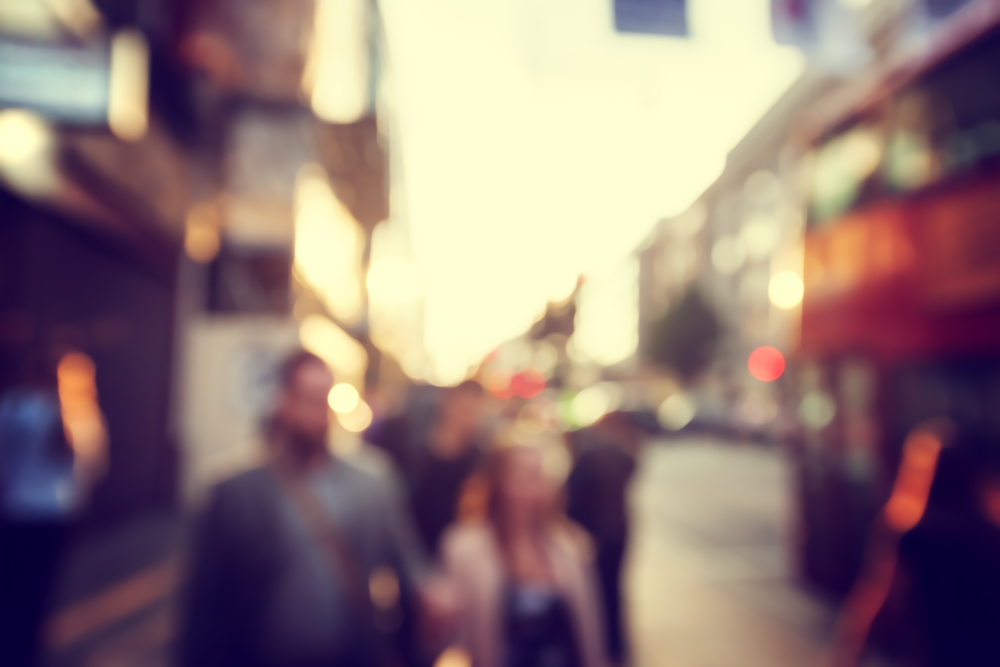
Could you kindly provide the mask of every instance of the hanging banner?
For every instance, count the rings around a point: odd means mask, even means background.
[[[686,0],[614,0],[615,27],[618,32],[685,37],[689,35]]]

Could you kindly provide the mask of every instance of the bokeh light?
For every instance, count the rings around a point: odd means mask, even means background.
[[[185,229],[184,244],[185,252],[194,262],[205,264],[211,262],[218,254],[221,244],[221,239],[218,231],[214,226],[195,224],[188,224]]]
[[[486,385],[488,390],[498,399],[504,400],[514,397],[514,392],[512,386],[512,378],[509,372],[502,370],[497,370],[490,375]]]
[[[694,400],[687,394],[683,392],[677,392],[668,397],[660,406],[657,412],[658,421],[666,430],[676,431],[686,426],[694,419],[697,410]]]
[[[51,130],[46,122],[36,114],[22,109],[5,109],[0,112],[0,167],[15,168],[34,158],[46,149],[51,139]]]
[[[804,293],[804,286],[802,278],[797,274],[791,271],[782,271],[777,273],[771,278],[768,288],[768,295],[771,301],[776,307],[787,310],[794,308],[801,303]]]
[[[546,384],[546,380],[543,374],[535,368],[529,368],[514,375],[510,383],[513,393],[524,398],[530,399],[539,396],[545,388]]]
[[[70,352],[61,358],[57,367],[57,384],[61,415],[67,441],[78,458],[77,465],[89,466],[102,458],[107,446],[107,432],[98,401],[95,364],[89,356],[80,352]]]
[[[588,426],[596,422],[613,409],[613,397],[606,387],[599,384],[582,390],[574,397],[570,405],[570,416],[573,423],[578,426],[583,427]]]
[[[434,667],[471,667],[472,663],[471,657],[465,649],[457,645],[455,646],[450,646],[441,653],[434,662]]]
[[[742,241],[739,237],[731,235],[723,235],[713,244],[711,252],[711,262],[716,271],[724,275],[731,275],[742,268],[746,257],[746,253]]]
[[[193,207],[186,217],[185,224],[184,249],[189,258],[198,263],[209,263],[218,255],[221,245],[221,239],[219,230],[221,222],[217,207],[211,202],[206,202]]]
[[[331,408],[338,413],[349,413],[357,407],[360,400],[360,396],[357,390],[354,386],[348,383],[343,382],[335,385],[331,390],[328,397],[328,402]]]
[[[136,141],[145,136],[148,128],[149,64],[149,47],[144,36],[139,30],[125,29],[116,33],[111,42],[110,85],[108,108],[108,126],[117,138],[127,141]]]
[[[364,400],[359,400],[354,409],[345,413],[336,412],[336,417],[340,425],[346,430],[353,433],[357,433],[365,430],[371,425],[373,418],[373,413],[369,405]]]
[[[750,355],[748,361],[748,370],[753,377],[764,382],[771,382],[777,379],[783,374],[785,367],[785,360],[781,352],[774,348],[769,346],[761,346],[754,350]]]
[[[15,189],[28,195],[37,196],[50,194],[56,190],[60,180],[53,159],[54,148],[56,144],[54,130],[45,120],[30,111],[19,109],[0,110],[0,174],[7,183]]]
[[[799,404],[798,413],[800,422],[807,428],[811,430],[821,430],[831,423],[836,413],[836,403],[830,395],[821,391],[812,391],[805,395]]]

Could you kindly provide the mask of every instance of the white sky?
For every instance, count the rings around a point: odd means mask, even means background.
[[[382,0],[392,72],[393,159],[401,159],[402,186],[406,210],[392,213],[409,222],[414,258],[423,272],[426,304],[424,340],[442,381],[460,379],[467,368],[500,343],[525,331],[552,295],[564,293],[577,274],[600,272],[619,263],[662,217],[682,211],[717,177],[731,148],[801,73],[804,61],[796,51],[772,44],[768,24],[769,0],[689,0],[692,40],[614,34],[609,0]]]

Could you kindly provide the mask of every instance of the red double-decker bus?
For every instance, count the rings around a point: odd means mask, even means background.
[[[955,29],[935,53],[890,72],[866,87],[866,94],[829,121],[813,143],[810,160],[809,212],[804,244],[804,296],[798,361],[805,428],[799,449],[802,528],[801,565],[808,578],[832,590],[844,591],[856,577],[870,523],[887,499],[906,434],[925,418],[943,417],[998,437],[1000,431],[1000,10]]]

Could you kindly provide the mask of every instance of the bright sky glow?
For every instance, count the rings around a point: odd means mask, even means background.
[[[384,0],[380,5],[385,20],[392,80],[394,158],[403,161],[394,172],[394,187],[405,189],[405,210],[392,213],[409,221],[414,257],[424,277],[425,311],[424,341],[441,381],[454,381],[497,344],[524,331],[554,295],[579,273],[603,272],[621,262],[660,218],[681,212],[721,173],[726,154],[802,71],[804,61],[798,52],[772,44],[768,23],[768,0],[690,0],[691,40],[614,34],[610,0],[511,0],[489,3],[460,0]]]
[[[361,314],[362,302],[361,286],[358,277],[360,273],[363,242],[362,230],[349,211],[334,194],[322,169],[316,165],[305,165],[298,174],[295,196],[295,266],[302,278],[314,288],[335,316],[348,323],[354,323]]]
[[[574,340],[578,352],[602,365],[611,366],[631,356],[638,346],[639,310],[638,277],[639,273],[638,259],[631,257],[610,273],[589,277],[581,291],[576,314]]]

